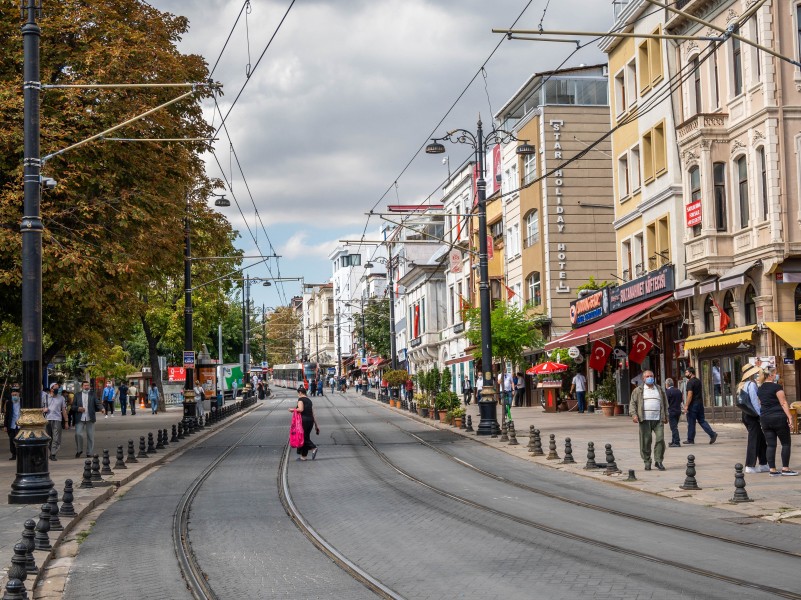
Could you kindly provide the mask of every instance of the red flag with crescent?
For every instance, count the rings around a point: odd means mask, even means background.
[[[593,344],[590,358],[588,363],[591,368],[597,371],[602,371],[605,367],[612,350],[611,346],[597,339]]]
[[[631,349],[629,355],[630,361],[641,364],[655,344],[653,342],[642,334],[636,334],[631,342]]]

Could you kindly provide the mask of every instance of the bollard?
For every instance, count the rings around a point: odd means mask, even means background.
[[[557,452],[555,438],[555,434],[549,434],[549,452],[546,458],[548,460],[557,460],[560,458]]]
[[[27,545],[21,542],[14,545],[13,550],[14,554],[11,560],[12,564],[7,573],[7,577],[10,579],[14,579],[25,582],[27,575]]]
[[[466,431],[471,432],[475,431],[472,425],[472,419],[471,415],[467,415],[467,420]]]
[[[467,420],[465,416],[463,416],[463,418],[461,420],[460,427],[458,427],[462,430],[466,430],[467,425],[466,422]]]
[[[687,460],[686,473],[686,477],[683,485],[679,486],[680,489],[689,490],[701,490],[697,483],[695,476],[696,474],[695,459],[694,455],[688,455]]]
[[[746,483],[743,470],[743,465],[738,462],[735,466],[735,488],[734,495],[730,502],[737,503],[754,502],[748,496],[745,487],[746,487]]]
[[[91,478],[94,485],[96,481],[97,482],[102,482],[102,478],[100,472],[100,464],[99,455],[95,454],[92,456],[91,469]]]
[[[178,440],[183,439],[185,438],[184,431],[183,423],[179,422],[177,425],[177,438]]]
[[[544,452],[542,448],[542,444],[541,440],[540,431],[535,428],[533,436],[535,441],[533,441],[534,447],[530,454],[533,456],[544,456]]]
[[[5,592],[2,597],[2,600],[27,600],[26,589],[23,582],[18,579],[11,579],[6,583]]]
[[[140,436],[139,443],[139,451],[137,455],[137,458],[148,458],[148,455],[145,448],[145,438],[144,436]]]
[[[50,531],[63,531],[64,528],[60,521],[59,515],[58,498],[57,490],[53,489],[50,490],[48,498],[48,502],[50,509]]]
[[[209,415],[207,412],[204,417],[205,421],[205,427],[208,427],[210,423],[209,422]]]
[[[93,488],[91,468],[91,459],[87,458],[84,463],[84,468],[82,480],[80,486],[78,487],[82,489],[87,488]]]
[[[509,436],[509,445],[520,445],[516,437],[516,433],[513,421],[510,421],[508,426]]]
[[[155,448],[158,450],[160,449],[164,450],[163,439],[163,433],[161,429],[157,430],[157,439]]]
[[[102,464],[102,468],[100,472],[101,476],[113,476],[113,472],[111,469],[110,462],[109,449],[103,449]]]
[[[635,470],[633,469],[629,469],[628,472],[628,477],[622,481],[629,482],[637,481],[635,474]]]
[[[169,444],[169,433],[168,431],[165,427],[162,431],[162,443],[164,447],[168,446]]]
[[[133,463],[137,463],[138,461],[136,457],[133,440],[129,440],[128,443],[127,453],[127,457],[126,461],[128,464]]]
[[[147,454],[154,454],[156,453],[156,449],[154,444],[154,440],[152,432],[149,432],[147,436],[147,451],[146,449]]]
[[[565,448],[564,453],[565,455],[562,464],[575,464],[575,461],[572,455],[572,449],[571,438],[567,437],[565,440]]]
[[[62,498],[63,502],[60,510],[60,514],[69,517],[75,516],[73,504],[74,497],[73,492],[73,481],[70,479],[66,479]]]
[[[118,445],[116,453],[116,459],[114,467],[115,470],[124,469],[128,469],[124,461],[124,453],[122,445]]]
[[[529,442],[527,446],[527,450],[532,453],[534,449],[534,435],[535,427],[534,425],[530,425],[529,434]]]
[[[504,422],[501,428],[501,435],[499,441],[502,442],[507,442],[509,441],[508,432],[508,422]]]
[[[178,441],[177,427],[174,423],[172,426],[172,435],[170,441],[172,443],[177,443]]]
[[[37,574],[39,570],[35,563],[35,559],[33,552],[35,549],[35,520],[29,519],[24,522],[24,529],[22,533],[22,538],[21,543],[25,544],[26,548],[26,572],[29,574]]]
[[[49,504],[42,504],[38,522],[37,523],[35,529],[35,550],[49,551],[52,547],[49,540],[50,522],[50,508]]]
[[[606,464],[605,475],[611,475],[621,473],[621,472],[616,463],[611,444],[605,444],[606,456]]]

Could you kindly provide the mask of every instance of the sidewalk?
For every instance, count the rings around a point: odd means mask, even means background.
[[[734,492],[734,465],[745,461],[746,429],[741,423],[710,423],[718,435],[715,445],[709,445],[709,437],[698,426],[694,445],[683,445],[679,448],[666,448],[664,463],[667,471],[645,471],[639,452],[638,426],[627,416],[605,417],[600,413],[545,413],[541,407],[512,407],[512,413],[519,445],[511,446],[495,437],[483,436],[413,415],[417,419],[440,428],[447,428],[454,432],[531,462],[579,475],[702,506],[712,506],[730,510],[739,515],[801,524],[801,477],[771,477],[766,473],[746,474],[746,491],[753,502],[735,504],[730,502]],[[608,477],[601,470],[585,471],[587,444],[594,441],[596,462],[605,463],[605,444],[611,443],[616,463],[622,474]],[[548,460],[544,457],[532,457],[528,450],[530,425],[539,429],[544,452],[547,457],[550,433],[555,435],[559,460]],[[690,453],[695,456],[697,482],[701,490],[687,491],[679,488],[684,482],[687,457]],[[795,447],[791,459],[791,467],[801,471],[801,437],[793,435],[792,442]],[[570,437],[576,464],[563,465],[565,437]],[[471,404],[467,409],[476,430],[480,419],[477,404]],[[635,470],[637,482],[623,482],[630,468]],[[683,441],[686,437],[687,423],[683,421],[678,425]],[[665,424],[666,445],[670,440],[670,428]],[[498,404],[498,422],[501,423],[501,406]],[[389,410],[398,410],[382,404]]]

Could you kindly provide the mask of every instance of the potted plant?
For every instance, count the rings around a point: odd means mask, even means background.
[[[417,407],[418,415],[424,418],[428,418],[430,405],[429,400],[424,394],[418,394],[414,396]]]
[[[615,413],[615,409],[617,397],[616,382],[610,370],[607,370],[604,377],[603,381],[598,385],[593,393],[592,398],[603,411],[604,416],[613,416]]]
[[[461,428],[466,411],[463,407],[458,406],[450,411],[452,416],[452,423],[454,427]]]
[[[391,405],[400,408],[401,406],[400,394],[394,392],[397,390],[407,382],[409,376],[407,370],[389,370],[384,375],[384,380],[386,380],[388,387],[391,391],[389,395]]]

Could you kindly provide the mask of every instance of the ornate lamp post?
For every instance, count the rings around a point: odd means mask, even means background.
[[[476,134],[463,129],[457,129],[447,132],[443,138],[434,138],[425,150],[427,154],[441,154],[446,151],[442,141],[471,145],[475,152],[478,168],[476,185],[479,223],[478,227],[479,239],[479,283],[481,322],[481,351],[483,386],[479,407],[481,417],[477,435],[491,435],[499,430],[497,419],[497,408],[492,370],[491,315],[491,304],[488,270],[487,230],[486,207],[486,182],[484,178],[486,152],[488,144],[503,144],[513,141],[522,141],[515,151],[519,155],[535,154],[536,149],[525,141],[502,129],[492,129],[485,137],[479,116]]]

